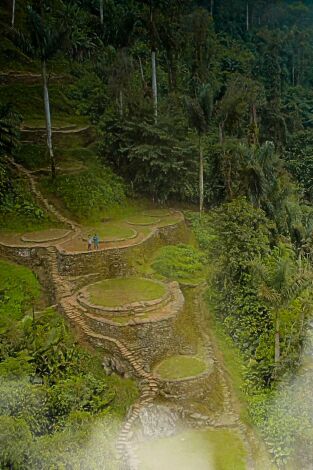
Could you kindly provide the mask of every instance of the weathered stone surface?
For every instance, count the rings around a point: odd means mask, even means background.
[[[136,315],[141,313],[145,313],[153,311],[160,309],[169,303],[172,299],[172,294],[171,289],[172,283],[167,284],[167,285],[157,280],[153,280],[154,283],[162,285],[167,287],[165,294],[161,297],[157,299],[149,301],[139,301],[128,304],[112,307],[102,306],[94,304],[90,301],[89,290],[90,285],[85,287],[78,292],[77,299],[79,304],[87,309],[91,312],[97,315],[102,316],[105,314],[112,315],[112,317],[120,315]]]
[[[212,360],[212,363],[208,363],[208,367],[206,371],[196,376],[173,380],[163,379],[161,377],[157,376],[159,387],[162,395],[169,398],[173,398],[179,400],[194,398],[198,399],[201,398],[208,397],[215,387],[216,379],[216,373],[214,365]]]
[[[112,248],[103,250],[87,252],[71,253],[60,250],[58,255],[60,270],[61,274],[74,276],[93,273],[101,273],[103,278],[121,277],[136,274],[136,261],[144,258],[157,248],[165,244],[176,244],[178,240],[182,242],[186,240],[187,233],[184,220],[176,224],[156,229],[144,240],[138,243],[119,248]]]
[[[149,366],[154,362],[160,359],[165,355],[179,353],[180,343],[175,332],[175,323],[184,303],[184,298],[178,284],[173,282],[171,285],[172,300],[164,308],[160,317],[151,319],[147,318],[138,319],[135,321],[130,321],[125,324],[119,324],[105,318],[101,318],[89,312],[84,312],[85,319],[90,328],[97,333],[109,336],[127,344],[132,351]]]

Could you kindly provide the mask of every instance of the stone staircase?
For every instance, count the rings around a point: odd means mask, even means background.
[[[21,165],[17,163],[12,159],[8,158],[9,163],[21,174],[29,179],[31,193],[33,194],[38,203],[42,206],[60,222],[65,224],[69,226],[76,234],[80,233],[80,229],[78,224],[67,218],[56,209],[54,205],[50,204],[50,202],[43,196],[41,192],[37,189],[36,182],[31,172]]]
[[[92,344],[100,344],[105,347],[108,344],[113,345],[113,347],[124,361],[129,364],[135,377],[139,380],[141,393],[139,398],[130,410],[126,419],[121,429],[117,442],[116,447],[124,467],[130,470],[136,470],[138,462],[133,452],[130,444],[131,430],[134,423],[139,416],[141,409],[151,404],[158,393],[158,384],[153,375],[145,370],[145,364],[139,359],[137,355],[128,348],[120,341],[111,337],[96,333],[88,326],[83,316],[84,309],[79,305],[76,299],[76,295],[72,295],[71,286],[64,277],[59,274],[58,265],[58,255],[55,247],[48,247],[46,250],[46,260],[51,278],[51,283],[53,287],[56,301],[60,309],[68,319],[73,326],[77,329],[81,339],[86,340]]]

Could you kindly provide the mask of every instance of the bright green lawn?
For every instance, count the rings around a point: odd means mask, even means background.
[[[172,356],[166,359],[159,363],[155,369],[155,371],[158,375],[164,379],[179,379],[193,376],[198,375],[202,373],[206,370],[207,366],[205,362],[195,357],[178,355],[176,356]]]
[[[149,441],[145,444],[140,446],[138,454],[141,462],[140,470],[243,470],[247,469],[245,460],[246,454],[242,443],[238,435],[234,431],[218,429],[220,430],[214,430],[198,431],[194,430],[186,431],[172,437]]]
[[[90,286],[88,290],[91,302],[98,305],[102,305],[110,307],[114,307],[139,301],[147,301],[159,298],[165,294],[166,290],[165,286],[162,285],[151,280],[139,278],[125,278],[123,279],[115,279],[105,280]]]

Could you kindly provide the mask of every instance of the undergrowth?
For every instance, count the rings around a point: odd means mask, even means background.
[[[0,468],[24,469],[33,468],[82,468],[98,469],[99,465],[108,468],[117,468],[116,457],[113,441],[121,422],[129,406],[137,396],[137,390],[132,380],[123,380],[114,375],[108,376],[104,375],[100,356],[88,352],[76,344],[62,317],[52,308],[32,314],[32,304],[38,300],[41,294],[41,289],[34,275],[28,269],[1,260],[0,265],[1,295],[0,300],[0,383],[0,434],[5,437],[0,441]]]

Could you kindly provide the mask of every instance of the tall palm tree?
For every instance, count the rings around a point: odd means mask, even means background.
[[[251,265],[251,270],[257,285],[259,297],[265,301],[272,316],[275,330],[274,341],[274,359],[276,370],[281,358],[281,334],[280,330],[281,316],[281,312],[285,309],[307,289],[313,282],[312,273],[304,261],[300,259],[296,260],[292,249],[285,245],[281,244],[273,250],[273,254],[267,260],[255,260]]]
[[[27,8],[29,24],[29,35],[25,35],[17,30],[14,35],[17,44],[27,55],[40,60],[41,64],[43,84],[44,107],[46,124],[47,140],[47,144],[50,160],[52,178],[54,179],[56,174],[56,168],[52,140],[52,130],[50,104],[48,85],[47,63],[59,50],[64,36],[64,32],[60,30],[55,30],[55,27],[50,26],[45,20],[44,9],[42,5],[40,14],[30,6]]]
[[[213,93],[209,85],[202,85],[199,89],[196,98],[186,98],[186,105],[190,124],[196,131],[198,135],[199,161],[199,211],[201,216],[204,204],[204,172],[203,149],[203,138],[207,131],[212,114],[213,108]]]

